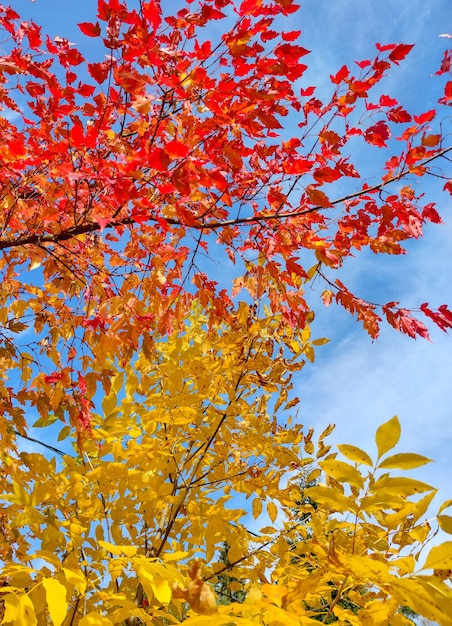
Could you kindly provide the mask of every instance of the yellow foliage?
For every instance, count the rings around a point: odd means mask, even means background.
[[[388,454],[398,444],[401,429],[397,417],[381,425],[376,434],[377,457],[355,446],[341,443],[335,451],[326,442],[334,427],[329,426],[316,441],[314,430],[304,428],[291,414],[292,373],[300,369],[311,334],[282,327],[276,315],[256,319],[250,306],[240,305],[235,319],[212,330],[196,305],[182,329],[137,351],[135,359],[122,368],[110,362],[111,376],[102,382],[103,397],[96,399],[96,375],[91,376],[91,395],[102,412],[93,415],[92,432],[74,454],[69,451],[52,460],[48,454],[16,454],[12,448],[1,463],[4,472],[2,534],[13,538],[3,550],[2,578],[9,585],[0,589],[6,625],[90,626],[151,624],[223,625],[308,626],[324,621],[355,626],[385,625],[406,626],[410,622],[397,611],[402,604],[443,626],[451,626],[450,607],[452,592],[448,583],[452,566],[451,541],[431,548],[425,559],[422,550],[435,531],[424,519],[436,491],[431,486],[402,473],[430,461],[420,455],[401,452]],[[244,589],[245,601],[223,605],[218,585],[226,575],[231,593]],[[447,533],[452,530],[446,502],[439,512],[438,523]],[[228,565],[218,554],[228,545]],[[69,427],[68,436],[76,445],[77,433]],[[289,413],[284,426],[278,418],[285,409]],[[47,428],[45,419],[36,427]]]

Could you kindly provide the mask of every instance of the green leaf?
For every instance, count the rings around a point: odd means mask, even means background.
[[[383,424],[377,429],[375,438],[378,452],[378,459],[394,447],[399,442],[401,431],[400,423],[396,415],[390,420]]]
[[[368,466],[372,467],[373,463],[369,455],[363,450],[358,447],[352,445],[346,444],[340,444],[336,446],[344,457],[359,464],[364,464]]]
[[[383,460],[377,467],[381,469],[385,468],[392,469],[413,469],[424,465],[433,461],[419,454],[409,453],[399,453],[390,456]]]

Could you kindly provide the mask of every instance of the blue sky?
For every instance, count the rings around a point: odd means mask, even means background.
[[[379,424],[397,414],[402,424],[402,439],[399,449],[424,454],[437,462],[421,470],[423,479],[440,488],[440,499],[452,498],[451,473],[452,469],[452,337],[436,329],[431,330],[432,342],[414,341],[389,329],[382,329],[380,338],[373,344],[359,325],[334,304],[326,310],[319,303],[313,331],[315,337],[328,336],[332,342],[317,350],[315,364],[304,368],[296,384],[296,394],[302,398],[299,418],[306,426],[312,425],[319,434],[330,421],[338,424],[332,440],[338,443],[352,443],[372,452],[374,432]],[[329,75],[336,72],[343,64],[353,65],[353,61],[374,57],[376,43],[415,43],[415,47],[407,59],[391,71],[384,82],[383,92],[397,98],[411,112],[418,113],[435,107],[439,86],[438,79],[430,76],[438,69],[443,52],[452,41],[439,35],[452,31],[452,8],[450,0],[381,0],[377,2],[362,2],[358,0],[306,0],[301,11],[290,18],[290,29],[302,30],[300,44],[313,52],[302,60],[310,67],[304,78],[306,85],[317,85],[320,98],[330,87]],[[445,224],[427,226],[424,238],[410,246],[410,254],[403,257],[378,257],[367,253],[347,264],[341,278],[356,293],[382,303],[395,298],[408,307],[416,307],[427,301],[435,308],[443,303],[452,304],[452,198],[441,191],[442,181],[420,179],[419,183],[430,200],[436,200]],[[82,21],[95,21],[96,1],[62,2],[58,0],[14,0],[13,6],[25,19],[32,18],[53,36],[59,35],[77,43],[83,39],[75,24]],[[373,171],[378,178],[378,161],[382,155],[375,153],[375,159],[366,152],[362,157],[371,183]],[[171,0],[164,0],[165,7],[172,6]],[[450,128],[450,117],[444,121]],[[323,288],[319,284],[317,297]]]

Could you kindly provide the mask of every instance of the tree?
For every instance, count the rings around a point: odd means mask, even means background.
[[[325,442],[328,429],[316,441],[289,412],[299,403],[292,393],[292,377],[326,340],[310,336],[314,310],[304,291],[317,279],[324,283],[322,302],[336,301],[361,321],[371,337],[377,337],[382,319],[409,337],[429,335],[418,314],[395,302],[379,306],[352,293],[337,275],[348,257],[366,248],[378,254],[403,254],[403,241],[419,238],[424,222],[442,222],[439,213],[412,182],[433,172],[449,194],[452,187],[442,169],[451,150],[441,126],[442,110],[452,102],[451,53],[447,50],[438,71],[438,108],[412,115],[390,95],[372,96],[389,68],[406,58],[410,44],[377,45],[377,57],[359,61],[357,73],[343,65],[331,78],[331,97],[322,103],[313,86],[301,85],[307,52],[298,42],[300,32],[282,30],[281,22],[299,10],[292,0],[188,3],[173,16],[158,0],[126,4],[117,0],[98,0],[97,16],[79,25],[81,32],[95,42],[99,57],[91,62],[65,38],[44,38],[39,25],[23,21],[12,7],[0,7],[4,55],[0,60],[2,225],[0,386],[3,484],[1,523],[3,623],[72,625],[117,624],[306,624],[338,618],[345,624],[409,623],[397,610],[402,604],[441,624],[449,626],[451,542],[431,548],[425,560],[419,555],[432,533],[424,517],[434,495],[433,488],[419,480],[389,475],[386,470],[419,467],[429,460],[417,454],[388,454],[399,441],[400,426],[396,417],[382,425],[376,434],[377,460],[353,445],[338,446],[344,461]],[[379,182],[369,185],[349,155],[353,140],[387,154]],[[246,601],[217,607],[211,585],[226,575],[248,582]],[[298,480],[309,469],[308,479],[322,481],[306,490],[309,525],[297,522]],[[445,304],[436,309],[422,303],[419,311],[445,331],[452,326],[452,314]],[[35,413],[43,433],[40,450],[26,453],[20,448]],[[234,496],[246,497],[255,521],[266,511],[267,525],[252,532]],[[448,533],[452,525],[446,502],[438,512],[438,524]],[[208,261],[214,258],[229,268],[231,279],[216,275]],[[339,181],[346,191],[338,197],[327,190]],[[296,563],[290,545],[304,538]],[[223,543],[228,543],[228,565],[220,562]],[[222,25],[218,39],[209,36],[213,23]],[[354,603],[354,611],[340,604],[344,598]],[[47,443],[57,428],[58,444]]]

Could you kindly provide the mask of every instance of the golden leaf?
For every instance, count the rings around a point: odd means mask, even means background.
[[[363,487],[364,480],[360,472],[353,466],[340,460],[332,459],[327,459],[319,462],[319,465],[327,475],[331,476],[340,483],[348,483],[360,489]]]
[[[452,516],[444,515],[439,515],[437,518],[440,528],[445,532],[449,534],[452,534]]]
[[[434,546],[430,551],[422,568],[423,569],[452,569],[452,542],[445,542],[438,546]]]
[[[363,450],[358,447],[352,445],[346,444],[338,444],[337,447],[343,456],[347,457],[346,458],[359,464],[364,464],[368,466],[372,467],[373,463],[369,455]]]
[[[400,423],[396,415],[390,420],[383,424],[377,429],[375,438],[377,446],[379,458],[394,447],[399,442],[401,431]]]
[[[274,523],[278,515],[278,510],[276,505],[272,502],[268,502],[266,506],[267,512],[268,515],[272,523]]]
[[[394,469],[413,469],[431,462],[431,459],[418,454],[410,453],[398,453],[385,458],[377,467],[381,469],[387,468]]]
[[[42,582],[46,592],[47,607],[54,626],[61,626],[66,616],[68,605],[66,598],[67,590],[57,579],[45,578]]]
[[[259,498],[254,498],[253,502],[252,503],[252,511],[254,519],[257,519],[260,515],[262,511],[262,500]]]
[[[79,626],[113,626],[113,622],[109,619],[94,611],[92,611],[87,614],[78,622]]]

